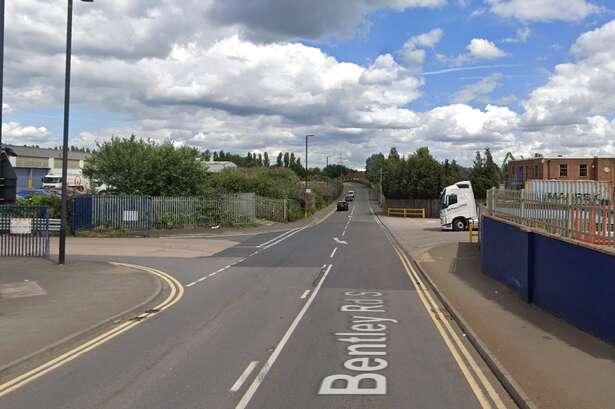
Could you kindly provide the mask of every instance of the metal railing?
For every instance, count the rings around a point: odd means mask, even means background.
[[[615,246],[615,206],[608,201],[571,195],[561,196],[548,196],[523,190],[490,189],[487,196],[487,208],[488,214],[512,221],[525,226],[541,229],[552,234],[588,243],[611,246]]]
[[[288,222],[288,207],[286,199],[276,199],[259,196],[256,196],[256,218],[261,219],[284,223]]]
[[[205,197],[160,197],[138,196],[95,196],[77,197],[73,199],[72,227],[74,232],[95,230],[148,231],[152,229],[165,229],[202,226],[208,226],[242,224],[253,224],[256,220],[256,196],[252,193],[241,193],[239,194],[218,194]]]
[[[419,209],[401,208],[387,208],[387,214],[390,218],[391,216],[402,217],[411,217],[426,218],[426,209],[424,208]]]
[[[7,257],[48,257],[49,253],[49,228],[48,207],[42,206],[0,205],[0,256]]]

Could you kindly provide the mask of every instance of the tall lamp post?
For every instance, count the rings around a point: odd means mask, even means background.
[[[72,30],[73,8],[73,0],[68,0],[67,24],[66,47],[65,91],[64,106],[64,120],[62,158],[62,182],[61,205],[61,219],[59,249],[59,264],[65,264],[66,242],[67,199],[67,186],[68,154],[69,132],[70,93],[71,60],[72,52]],[[95,0],[80,0],[83,2],[92,2]]]
[[[305,177],[305,185],[304,198],[305,206],[304,204],[305,212],[305,218],[307,218],[308,214],[308,184],[309,180],[308,155],[308,138],[310,137],[314,137],[313,133],[305,136],[305,168],[306,172]]]
[[[3,110],[3,82],[4,60],[4,32],[5,10],[5,0],[0,0],[0,151],[2,147],[2,132]],[[2,172],[1,167],[0,168],[0,172]],[[0,179],[2,176],[0,173]]]

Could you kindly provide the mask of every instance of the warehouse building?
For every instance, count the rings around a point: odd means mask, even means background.
[[[615,185],[615,158],[597,157],[590,157],[586,158],[558,156],[556,157],[538,157],[527,159],[513,160],[509,162],[507,167],[506,184],[507,188],[521,188],[525,186],[525,182],[529,180],[574,180],[605,181]]]
[[[52,169],[61,169],[62,165],[62,151],[57,149],[52,149],[28,147],[8,145],[15,153],[17,157],[10,157],[10,161],[17,175],[17,190],[36,189],[42,188],[42,178]],[[68,169],[83,169],[85,163],[89,157],[89,153],[79,152],[69,152],[68,159]]]

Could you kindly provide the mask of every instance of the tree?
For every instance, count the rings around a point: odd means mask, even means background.
[[[288,152],[285,152],[284,155],[283,160],[285,169],[286,168],[288,168],[290,164],[290,157]]]
[[[263,166],[268,168],[269,166],[270,168],[270,161],[269,156],[267,152],[265,152],[264,155]]]
[[[206,168],[200,159],[200,153],[196,149],[185,147],[175,148],[170,142],[160,145],[155,142],[140,140],[133,135],[129,138],[114,138],[110,141],[97,145],[97,150],[91,156],[84,169],[84,175],[90,178],[99,184],[106,184],[115,193],[124,195],[183,196],[202,194],[207,177]]]
[[[296,160],[295,154],[291,152],[289,162],[289,167],[292,168],[294,167]]]
[[[210,161],[212,156],[210,151],[211,150],[207,149],[203,152],[202,157],[204,161]]]
[[[499,186],[501,182],[501,175],[498,167],[493,160],[493,158],[489,148],[486,148],[484,152],[484,159],[479,152],[476,152],[476,156],[474,161],[474,165],[471,171],[471,182],[473,187],[474,193],[477,198],[486,198],[486,193],[490,188]]]
[[[261,153],[259,153],[258,156],[257,163],[259,167],[263,167],[263,157]]]
[[[276,166],[281,167],[283,166],[283,154],[284,153],[280,152],[279,153],[276,160]]]

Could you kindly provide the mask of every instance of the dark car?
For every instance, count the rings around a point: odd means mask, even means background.
[[[348,202],[352,202],[354,200],[354,196],[353,196],[349,194],[345,196],[345,201]]]
[[[337,211],[346,211],[349,209],[348,202],[346,201],[338,201],[337,204]]]

